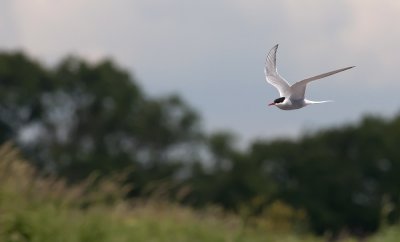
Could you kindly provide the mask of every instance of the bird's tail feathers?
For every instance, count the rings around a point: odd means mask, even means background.
[[[324,103],[333,102],[335,101],[331,100],[317,101],[305,100],[306,104],[319,104]]]

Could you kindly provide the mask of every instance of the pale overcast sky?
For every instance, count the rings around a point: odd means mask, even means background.
[[[243,140],[283,136],[297,136],[305,131],[355,122],[368,113],[384,115],[390,117],[398,113],[400,105],[398,72],[400,61],[400,2],[392,0],[328,0],[324,1],[310,0],[297,1],[293,0],[206,0],[200,1],[170,0],[0,0],[0,50],[21,49],[46,63],[51,64],[72,53],[77,54],[91,61],[95,61],[104,57],[111,57],[119,64],[130,71],[147,93],[155,96],[176,92],[182,95],[202,115],[204,128],[208,131],[223,129],[233,130]],[[263,71],[265,55],[277,42],[281,45],[278,51],[278,67],[281,74],[291,83],[306,77],[335,69],[353,65],[358,67],[310,84],[307,91],[309,99],[315,100],[334,99],[334,103],[310,106],[296,111],[283,111],[266,105],[278,96],[277,91],[265,82]]]

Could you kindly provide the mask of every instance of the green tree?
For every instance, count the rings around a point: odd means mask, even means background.
[[[227,209],[233,210],[240,213],[244,212],[247,215],[253,215],[257,214],[269,203],[274,192],[274,184],[264,169],[260,168],[256,160],[251,158],[244,152],[238,150],[235,146],[235,137],[231,132],[217,132],[209,136],[206,142],[209,156],[207,164],[209,164],[207,168],[196,163],[192,168],[192,173],[188,182],[192,188],[192,192],[188,198],[189,202],[196,205],[218,204]]]
[[[256,142],[252,144],[250,151],[252,157],[258,161],[261,167],[268,167],[269,174],[274,180],[278,188],[278,198],[283,200],[295,207],[306,209],[313,230],[320,234],[330,231],[335,234],[343,230],[362,235],[375,231],[381,221],[383,202],[385,196],[390,198],[390,202],[394,206],[389,215],[391,221],[395,221],[398,217],[399,205],[398,198],[400,181],[398,177],[399,159],[398,141],[400,137],[400,126],[399,117],[390,122],[377,117],[367,116],[359,124],[323,130],[307,135],[296,141],[286,140],[277,140],[269,142]]]
[[[130,170],[129,181],[135,184],[136,192],[141,191],[146,183],[151,180],[173,179],[176,174],[180,172],[180,162],[191,157],[188,150],[194,151],[194,146],[200,136],[198,115],[178,96],[174,95],[159,98],[151,98],[145,95],[141,89],[126,71],[122,70],[108,59],[95,64],[89,64],[77,57],[68,57],[53,68],[47,68],[20,53],[2,53],[0,57],[0,116],[1,140],[13,138],[43,172],[65,176],[72,182],[82,180],[94,172],[101,176],[109,175],[116,172]]]

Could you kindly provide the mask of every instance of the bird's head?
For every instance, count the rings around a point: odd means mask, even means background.
[[[281,97],[276,99],[271,103],[268,105],[270,106],[274,105],[284,102],[285,98],[286,97]]]

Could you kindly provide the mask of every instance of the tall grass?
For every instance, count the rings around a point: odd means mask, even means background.
[[[93,186],[92,178],[76,186],[67,186],[64,181],[53,177],[38,177],[34,168],[19,155],[17,150],[10,144],[5,144],[0,147],[0,241],[11,242],[29,241],[40,242],[96,242],[168,241],[208,241],[212,242],[225,241],[284,241],[296,242],[301,241],[323,241],[324,239],[301,233],[291,231],[297,231],[281,218],[290,217],[294,213],[282,204],[276,204],[266,211],[270,216],[265,219],[256,218],[246,222],[239,216],[225,213],[220,209],[211,206],[201,211],[195,211],[189,208],[159,200],[129,202],[123,199],[127,189],[114,180],[106,180]],[[398,241],[400,230],[391,227],[370,241]],[[345,241],[353,241],[351,238]]]

